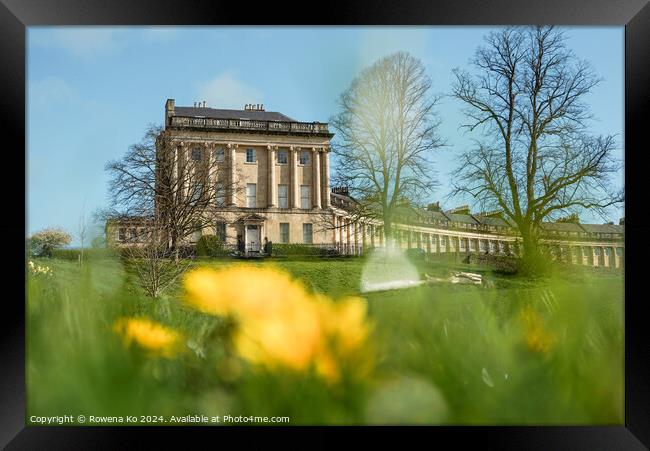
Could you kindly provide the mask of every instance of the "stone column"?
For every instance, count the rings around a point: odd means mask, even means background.
[[[321,181],[320,174],[321,176],[320,161],[320,153],[318,148],[314,147],[312,149],[312,166],[313,178],[312,182],[313,190],[313,208],[321,209]]]
[[[351,243],[350,235],[351,233],[350,226],[350,222],[347,218],[345,221],[346,235],[346,240],[348,248],[349,250]]]
[[[272,146],[267,146],[268,152],[268,182],[267,203],[269,208],[277,206],[277,200],[276,189],[277,189],[275,173],[275,160],[276,150],[277,146]]]
[[[215,191],[215,202],[216,198],[215,163],[215,159],[214,152],[215,145],[207,142],[205,144],[205,151],[207,154],[207,161],[208,183],[208,193]]]
[[[181,178],[180,182],[177,181],[177,185],[180,185],[182,199],[187,199],[188,189],[188,183],[187,170],[188,172],[187,158],[188,146],[183,142],[181,142],[179,147],[178,160],[178,168],[177,177]]]
[[[331,188],[330,187],[330,178],[329,155],[329,150],[326,148],[324,148],[322,154],[322,204],[323,208],[328,208],[331,206],[330,195]]]
[[[341,217],[339,217],[338,220],[339,244],[342,246],[344,243],[344,219]]]
[[[362,249],[364,249],[365,251],[366,245],[366,227],[365,223],[362,223],[361,226],[362,244]]]
[[[294,147],[290,147],[291,159],[291,168],[290,172],[291,186],[290,192],[291,190],[291,207],[295,209],[300,207],[299,201],[300,197],[298,179],[298,153],[301,149],[298,147]]]
[[[230,198],[229,201],[230,206],[237,206],[236,194],[237,190],[236,169],[236,152],[238,145],[230,143],[228,144],[230,172],[229,183]]]
[[[176,181],[178,177],[180,158],[180,145],[176,145],[173,149],[172,171],[172,176],[174,180],[175,181]]]

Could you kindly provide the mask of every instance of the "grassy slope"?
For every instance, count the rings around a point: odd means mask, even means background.
[[[407,399],[418,399],[424,383],[426,393],[443,397],[446,415],[425,414],[422,421],[477,424],[564,423],[620,423],[622,419],[622,281],[619,275],[576,270],[561,277],[533,283],[486,272],[498,288],[441,285],[368,294],[370,316],[375,324],[373,340],[377,353],[376,374],[364,384],[331,391],[318,381],[293,375],[276,376],[246,372],[233,382],[224,369],[225,322],[195,312],[182,305],[178,287],[156,302],[146,299],[117,261],[108,260],[86,264],[81,270],[75,263],[52,260],[46,262],[56,274],[52,280],[34,279],[28,283],[28,414],[62,414],[61,410],[92,414],[128,414],[235,413],[262,415],[290,414],[294,423],[359,423],[369,420],[368,405],[381,405],[380,420],[414,422]],[[172,361],[148,359],[135,350],[125,351],[109,329],[118,316],[142,314],[182,331],[192,352]],[[304,261],[284,260],[251,263],[277,265],[301,279],[310,288],[335,298],[357,293],[364,259]],[[549,353],[535,353],[526,348],[519,313],[525,305],[531,305],[542,315],[556,342]],[[448,268],[420,266],[419,272],[444,274]],[[219,267],[233,262],[219,260],[196,263]],[[408,380],[412,382],[391,385],[394,380]]]

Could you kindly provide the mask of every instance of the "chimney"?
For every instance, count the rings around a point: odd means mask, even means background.
[[[175,100],[170,98],[166,100],[165,107],[165,124],[169,124],[170,120],[171,117],[174,116],[175,104]]]
[[[440,211],[440,208],[439,201],[438,201],[434,203],[429,203],[427,206],[427,210],[430,211]]]
[[[203,104],[204,109],[206,106],[206,102],[204,99]]]

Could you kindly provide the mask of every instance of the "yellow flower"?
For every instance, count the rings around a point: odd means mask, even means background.
[[[301,284],[291,279],[289,275],[277,269],[246,266],[233,266],[228,268],[217,270],[206,268],[200,268],[187,274],[184,281],[185,287],[188,294],[187,303],[204,312],[217,315],[225,315],[230,314],[252,316],[264,316],[283,308],[288,310],[294,305],[302,302],[309,295]]]
[[[333,304],[329,303],[329,311],[327,317],[327,323],[328,331],[336,341],[336,344],[342,352],[346,353],[357,349],[363,345],[369,333],[369,326],[366,321],[367,311],[367,303],[365,299],[357,297],[350,297]]]
[[[122,318],[115,323],[114,327],[114,331],[122,336],[126,345],[134,342],[141,347],[153,354],[165,357],[171,357],[179,351],[180,335],[175,331],[159,324],[144,318]]]
[[[281,270],[267,267],[234,266],[220,270],[202,268],[191,272],[185,278],[184,282],[187,293],[186,303],[204,312],[216,315],[227,315],[235,318],[237,325],[233,339],[237,353],[249,362],[272,369],[287,368],[303,372],[313,367],[322,377],[331,382],[338,381],[340,374],[340,362],[364,345],[368,334],[365,300],[358,298],[350,298],[337,303],[326,297],[309,293],[303,285]]]
[[[535,311],[532,307],[527,307],[521,311],[520,318],[524,327],[526,345],[530,351],[544,354],[549,352],[552,348],[555,342],[555,337],[546,330],[543,319],[540,314]]]

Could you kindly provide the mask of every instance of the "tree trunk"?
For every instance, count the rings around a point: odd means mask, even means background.
[[[393,233],[391,217],[385,215],[383,218],[384,243],[385,241],[385,243],[387,247],[392,240]]]
[[[524,224],[519,227],[522,241],[523,254],[521,258],[521,272],[525,275],[529,276],[538,275],[544,275],[549,268],[548,262],[544,257],[541,251],[539,244],[538,236],[537,232],[532,224]]]
[[[171,249],[170,249],[173,253],[175,262],[178,262],[179,256],[179,251],[178,247],[177,238],[176,236],[173,232],[171,235]]]

